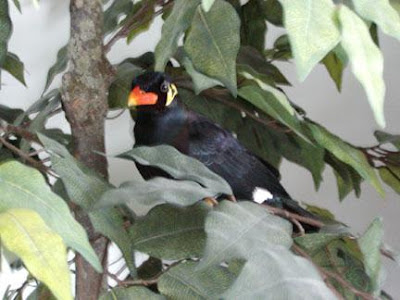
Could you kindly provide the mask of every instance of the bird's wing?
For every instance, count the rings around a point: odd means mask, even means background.
[[[236,138],[229,132],[205,118],[194,113],[188,113],[187,124],[189,138],[187,154],[201,161],[213,171],[225,179],[232,187],[236,196],[240,198],[251,200],[256,186],[257,187],[268,190],[274,196],[285,197],[289,197],[287,193],[279,182],[279,173],[271,166],[250,152],[238,142]]]

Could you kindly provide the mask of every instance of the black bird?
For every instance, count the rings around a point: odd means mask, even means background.
[[[171,145],[183,153],[199,160],[214,172],[220,175],[230,184],[237,199],[254,200],[259,203],[264,202],[277,207],[281,207],[304,216],[315,218],[315,216],[299,206],[297,202],[292,199],[279,182],[279,172],[271,165],[258,157],[247,149],[229,132],[205,117],[187,109],[179,100],[177,89],[166,74],[157,72],[146,72],[133,80],[128,102],[128,106],[137,108],[137,116],[134,131],[137,146],[144,145],[148,146],[164,144]],[[139,171],[145,179],[160,175],[167,175],[152,168],[138,165]]]

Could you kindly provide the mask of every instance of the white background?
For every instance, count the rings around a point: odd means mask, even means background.
[[[57,50],[67,42],[69,35],[68,1],[42,0],[39,10],[34,9],[30,1],[22,0],[23,12],[22,16],[11,4],[11,14],[14,26],[14,31],[9,45],[10,51],[16,53],[25,64],[27,89],[3,72],[2,88],[0,92],[0,103],[15,107],[25,108],[40,97],[43,90],[48,69],[55,62]],[[325,69],[318,66],[302,84],[297,81],[293,63],[280,63],[279,67],[292,83],[294,87],[284,88],[291,100],[305,109],[309,117],[325,126],[330,130],[344,139],[360,146],[370,146],[376,143],[372,132],[378,128],[374,120],[365,95],[359,84],[348,70],[344,76],[342,94],[337,92]],[[382,216],[385,224],[385,242],[400,250],[399,224],[400,197],[387,187],[385,200],[381,198],[369,184],[362,184],[362,194],[359,200],[352,193],[341,204],[338,199],[335,179],[330,167],[325,167],[324,180],[319,191],[315,192],[310,173],[304,169],[285,161],[281,167],[282,183],[294,198],[328,208],[335,214],[337,218],[351,226],[355,233],[362,233],[376,216]],[[385,58],[385,68],[384,75],[387,87],[385,110],[387,125],[386,131],[400,134],[400,82],[399,78],[400,62],[400,43],[393,39],[380,35],[382,48]],[[136,56],[154,48],[161,35],[161,22],[159,18],[152,26],[150,31],[140,35],[128,48],[122,40],[114,47],[109,56],[111,62],[116,63],[129,56]],[[116,120],[107,122],[107,133],[106,140],[108,154],[115,154],[131,148],[133,143],[132,134],[132,124],[126,112]],[[384,288],[396,299],[400,298],[400,268],[383,258],[388,278]],[[111,181],[116,185],[134,176],[133,166],[122,161],[110,160]],[[62,125],[67,132],[68,126],[62,117],[52,119],[49,125],[54,127]],[[269,28],[267,39],[269,44],[280,34],[279,30]],[[61,78],[57,78],[52,86],[59,86]],[[0,275],[0,295],[4,277]]]

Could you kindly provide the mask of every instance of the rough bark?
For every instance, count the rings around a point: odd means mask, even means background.
[[[68,50],[70,61],[69,70],[63,77],[63,106],[68,120],[71,126],[74,148],[74,154],[79,160],[107,178],[107,162],[105,157],[95,153],[95,151],[104,152],[105,148],[104,139],[104,123],[108,107],[107,102],[107,95],[112,76],[112,69],[104,54],[103,47],[103,16],[101,0],[71,0],[70,6],[71,20],[71,37]],[[102,274],[99,274],[78,254],[76,260],[76,299],[98,299],[103,281]],[[87,214],[79,210],[76,215],[77,220],[82,224],[88,233],[89,239],[101,262],[106,262],[107,243],[106,239],[95,234],[93,227]]]

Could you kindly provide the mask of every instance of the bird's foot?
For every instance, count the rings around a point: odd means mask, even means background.
[[[211,197],[207,197],[203,199],[204,202],[212,207],[213,207],[218,205],[218,201],[215,198]]]

